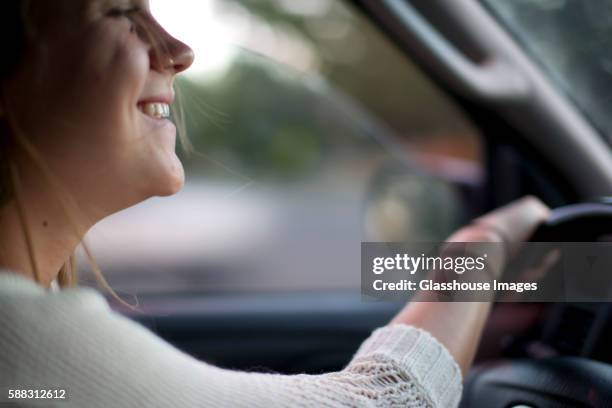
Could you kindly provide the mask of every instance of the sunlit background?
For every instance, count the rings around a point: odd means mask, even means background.
[[[246,49],[305,72],[316,72],[320,66],[320,59],[312,44],[289,24],[272,25],[251,12],[247,6],[242,6],[240,2],[207,0],[184,0],[177,2],[159,0],[150,2],[152,11],[162,25],[177,38],[188,44],[194,49],[196,57],[194,63],[187,76],[196,78],[221,74],[226,70],[241,48]],[[340,20],[317,26],[315,20],[326,17],[333,7],[333,3],[327,0],[294,1],[290,0],[276,0],[267,3],[258,1],[251,2],[257,7],[275,7],[280,11],[297,18],[313,19],[311,31],[314,35],[332,40],[342,38],[350,29],[349,22]]]
[[[86,237],[111,285],[121,293],[130,294],[187,291],[235,291],[343,288],[359,288],[360,242],[367,240],[440,240],[463,221],[457,185],[479,182],[482,160],[478,135],[454,105],[367,21],[349,5],[337,0],[150,0],[153,14],[170,33],[193,47],[196,57],[193,67],[176,81],[179,100],[185,112],[187,133],[196,150],[190,155],[179,150],[188,176],[184,190],[173,197],[153,199],[104,220]]]

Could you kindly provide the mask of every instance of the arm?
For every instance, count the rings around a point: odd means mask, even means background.
[[[102,296],[89,289],[72,289],[51,295],[27,279],[16,275],[1,274],[0,289],[0,366],[0,387],[21,388],[25,386],[67,388],[70,399],[57,405],[64,407],[201,407],[394,407],[456,407],[461,396],[461,372],[454,359],[467,371],[489,307],[486,303],[469,304],[413,303],[400,313],[389,326],[377,330],[363,344],[345,370],[329,374],[288,376],[276,374],[247,373],[222,369],[196,360],[173,347],[143,327],[111,311]],[[493,220],[501,219],[513,223],[511,212],[526,218],[522,225],[532,225],[546,211],[532,200],[502,211]],[[490,233],[488,228],[469,227],[458,232],[457,240],[466,241],[464,234]],[[523,235],[513,235],[514,225],[507,234],[517,239],[526,237],[528,228],[517,228]],[[530,218],[522,213],[538,213]]]
[[[453,407],[457,405],[461,392],[461,377],[458,367],[446,349],[427,332],[405,325],[388,326],[377,330],[365,341],[348,366],[342,371],[319,375],[286,375],[241,372],[223,369],[199,361],[181,352],[143,327],[110,310],[104,298],[91,289],[70,289],[51,295],[26,279],[12,274],[0,274],[0,327],[7,328],[0,331],[0,388],[66,388],[70,399],[57,403],[63,407],[115,408],[142,407],[246,407],[371,407]]]
[[[428,331],[446,347],[457,362],[464,374],[468,371],[474,356],[485,323],[491,307],[489,302],[424,302],[411,302],[392,320],[391,324],[401,323],[411,325]],[[453,234],[447,241],[452,242],[498,242],[503,244],[507,255],[495,260],[496,264],[491,266],[493,270],[501,272],[506,259],[516,254],[522,241],[527,240],[537,226],[547,218],[550,210],[536,198],[526,197],[484,216]]]

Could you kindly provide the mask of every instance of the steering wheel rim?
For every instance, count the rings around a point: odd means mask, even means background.
[[[535,242],[589,242],[596,241],[603,236],[608,235],[612,235],[612,201],[605,202],[582,203],[574,204],[557,208],[552,211],[548,220],[541,225],[533,234],[530,241]]]
[[[557,407],[612,407],[612,365],[581,357],[555,357],[539,360],[519,359],[490,364],[475,369],[466,380],[461,408],[467,408],[485,406],[494,408],[499,407],[531,406],[540,408]],[[531,242],[595,242],[608,235],[612,236],[612,199],[604,199],[598,202],[575,204],[557,208],[552,211],[549,219],[540,226],[531,237]]]

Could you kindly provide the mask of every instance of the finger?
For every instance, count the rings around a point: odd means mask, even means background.
[[[553,268],[557,264],[561,257],[561,252],[559,248],[555,248],[547,252],[547,254],[542,257],[537,264],[529,267],[524,270],[517,276],[516,281],[521,282],[539,282],[545,277],[549,270]]]
[[[499,274],[509,257],[513,257],[518,252],[523,241],[529,237],[540,223],[547,219],[549,210],[541,201],[534,197],[528,196],[507,205],[476,219],[470,224],[460,229],[448,238],[446,242],[467,243],[501,243],[497,246],[484,245],[482,249],[489,253],[488,263],[493,275]],[[473,252],[479,248],[470,247]]]
[[[527,240],[539,225],[547,219],[550,213],[550,209],[536,197],[531,196],[527,196],[489,213],[474,220],[473,225],[476,229],[481,228],[496,233],[501,236],[506,245],[508,250],[511,255],[515,254],[520,248],[522,242]]]

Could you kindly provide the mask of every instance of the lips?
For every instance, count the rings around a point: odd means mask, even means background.
[[[174,92],[171,88],[162,90],[158,93],[150,93],[141,97],[137,104],[137,108],[144,114],[154,119],[160,120],[169,118],[170,114],[170,106],[174,99]]]
[[[164,119],[170,117],[170,104],[163,102],[139,102],[137,105],[139,110],[146,115],[156,119]]]

